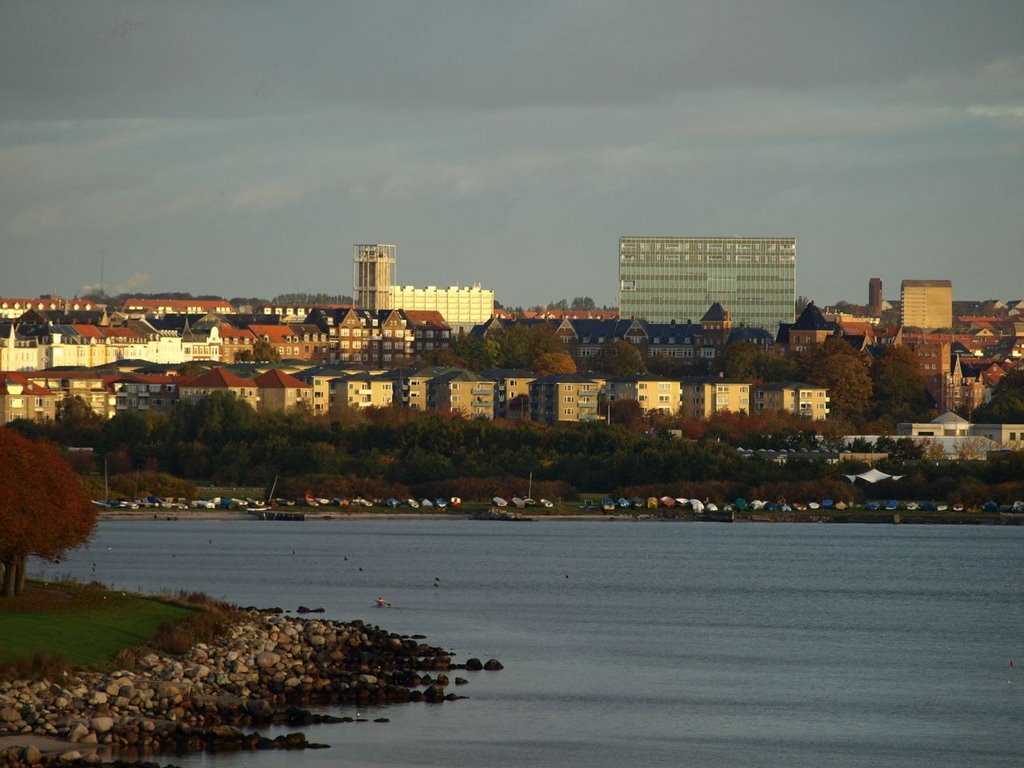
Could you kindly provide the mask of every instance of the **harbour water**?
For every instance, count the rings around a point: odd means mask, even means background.
[[[392,722],[308,726],[306,736],[333,748],[287,755],[291,768],[307,766],[680,766],[981,767],[1022,765],[1024,754],[1024,673],[1015,679],[1010,660],[1024,667],[1024,527],[561,522],[514,523],[415,519],[284,522],[162,521],[102,522],[91,545],[57,565],[33,564],[33,576],[52,579],[68,576],[146,592],[198,591],[242,605],[324,608],[326,618],[363,620],[452,649],[457,659],[497,657],[504,671],[468,673],[467,700],[434,705],[408,703],[366,713]],[[172,762],[190,766],[278,766],[281,753],[175,756]],[[374,607],[382,595],[391,607]]]

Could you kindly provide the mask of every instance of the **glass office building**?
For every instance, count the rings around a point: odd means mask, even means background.
[[[634,237],[619,238],[619,310],[621,318],[636,318],[658,323],[698,321],[714,302],[719,302],[729,312],[734,326],[742,325],[775,331],[780,323],[794,322],[796,254],[795,237]]]

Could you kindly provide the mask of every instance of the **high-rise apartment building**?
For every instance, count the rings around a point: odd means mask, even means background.
[[[392,288],[397,275],[397,247],[393,244],[355,244],[353,248],[353,297],[355,305],[360,309],[377,310],[392,309]]]
[[[717,302],[729,311],[734,326],[742,325],[773,330],[781,323],[793,323],[795,306],[796,245],[794,237],[629,237],[619,238],[619,310],[621,318],[635,318],[657,323],[686,322],[702,317],[711,305]]]
[[[931,329],[944,329],[952,327],[952,285],[950,280],[903,280],[901,286],[901,322],[903,326],[908,327]]]

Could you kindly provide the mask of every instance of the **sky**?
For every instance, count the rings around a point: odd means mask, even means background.
[[[886,298],[898,298],[901,279],[952,279],[955,299],[1024,299],[1024,1],[862,0],[855,2],[768,0],[364,2],[289,2],[0,0],[0,296],[79,295],[103,285],[108,293],[176,291],[246,298],[297,292],[351,293],[353,243],[397,243],[399,284],[420,286],[482,283],[506,306],[528,306],[585,295],[610,306],[617,302],[619,236],[773,235],[797,237],[797,293],[817,300],[866,302],[868,278],[882,277]]]

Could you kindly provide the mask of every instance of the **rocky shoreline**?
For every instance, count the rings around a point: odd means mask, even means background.
[[[348,703],[366,706],[405,702],[439,703],[464,698],[448,689],[469,682],[463,677],[448,677],[452,670],[502,669],[500,661],[471,659],[456,665],[447,650],[424,643],[422,636],[402,636],[359,621],[342,622],[292,617],[276,611],[244,610],[243,617],[215,642],[197,644],[181,657],[149,653],[139,659],[135,669],[108,673],[82,672],[64,675],[60,680],[0,681],[0,746],[0,766],[7,768],[42,765],[101,765],[106,756],[167,754],[202,751],[325,748],[296,731],[270,740],[254,729],[271,725],[303,726],[314,723],[354,721],[310,711],[307,707]],[[154,765],[150,763],[127,763],[119,758],[114,765]]]

